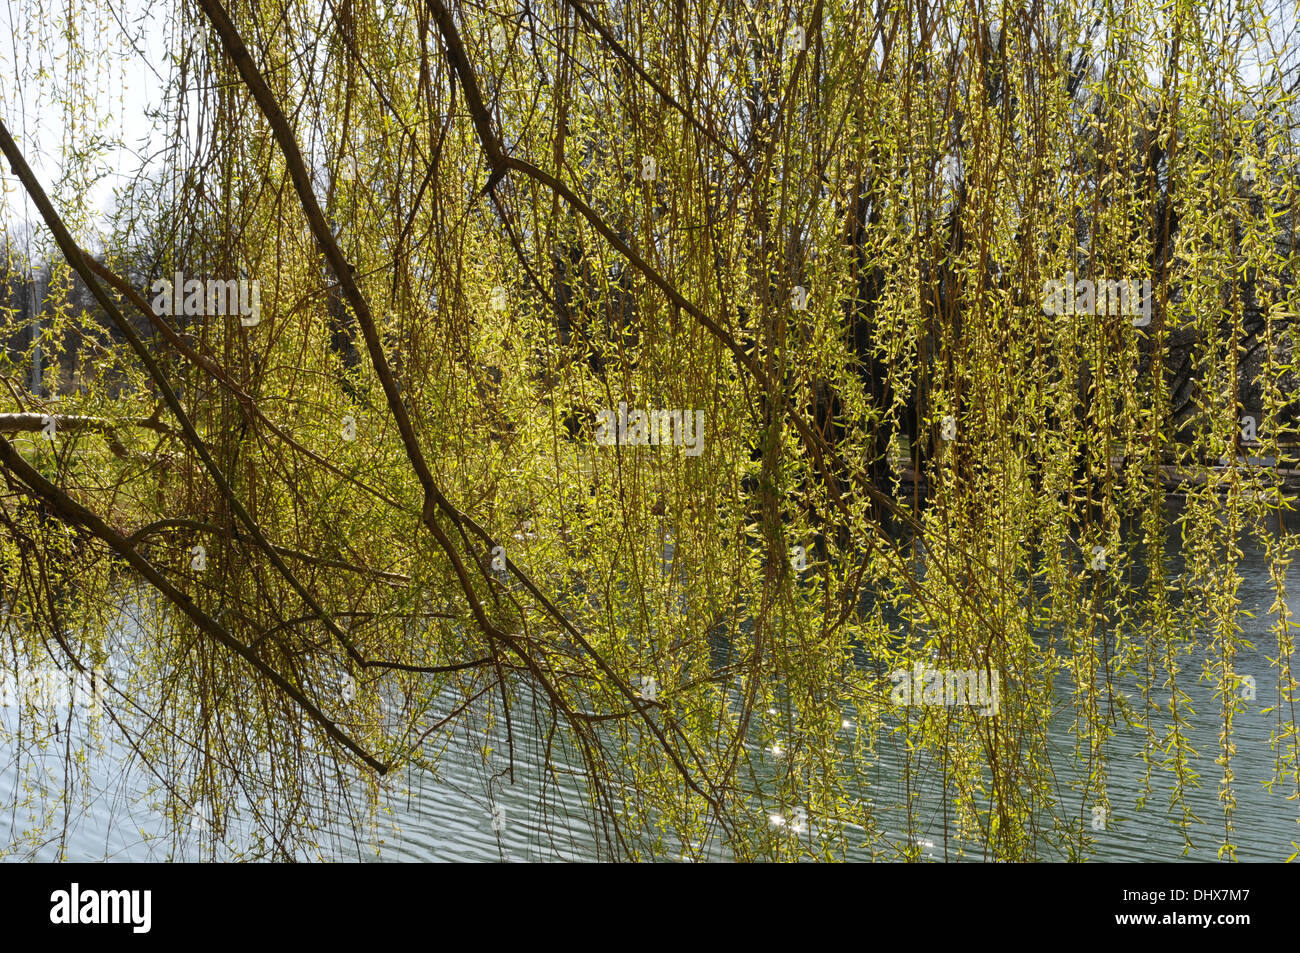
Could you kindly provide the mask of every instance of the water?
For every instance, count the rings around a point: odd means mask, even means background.
[[[388,782],[389,806],[372,829],[332,831],[319,853],[304,852],[301,859],[430,861],[435,860],[521,861],[607,859],[572,751],[545,746],[547,713],[524,697],[514,703],[514,779],[501,772],[502,758],[483,758],[484,743],[503,753],[509,741],[500,722],[488,733],[476,718],[437,740],[442,750],[436,771],[412,769]],[[247,849],[245,824],[236,819],[225,832],[227,845],[213,845],[198,817],[174,826],[149,799],[140,797],[149,779],[140,766],[124,771],[127,753],[109,742],[91,753],[86,788],[64,795],[62,763],[66,733],[45,746],[23,745],[24,754],[42,767],[33,803],[54,808],[45,825],[27,805],[14,763],[17,752],[15,709],[0,708],[0,846],[12,858],[122,861],[225,858]],[[1255,677],[1256,697],[1237,718],[1235,732],[1235,837],[1239,861],[1283,861],[1298,848],[1300,807],[1280,788],[1271,793],[1264,787],[1274,768],[1267,737],[1277,718],[1260,712],[1276,696],[1277,672],[1266,659],[1273,642],[1268,609],[1274,598],[1263,553],[1248,541],[1240,568],[1242,607],[1256,616],[1240,620],[1256,649],[1238,657],[1237,673]],[[1086,832],[1096,840],[1096,859],[1104,861],[1163,861],[1184,859],[1184,838],[1168,808],[1172,780],[1166,770],[1153,770],[1145,809],[1135,808],[1142,789],[1144,732],[1120,724],[1107,747],[1109,811],[1103,829],[1093,829],[1091,808],[1068,788],[1075,765],[1067,699],[1062,698],[1051,736],[1059,790],[1077,806]],[[1184,686],[1197,713],[1189,741],[1199,754],[1193,765],[1202,781],[1185,793],[1189,808],[1202,822],[1193,826],[1189,860],[1214,861],[1222,838],[1223,817],[1218,795],[1216,702],[1208,685],[1195,682],[1203,657],[1199,652],[1184,660]],[[873,803],[890,843],[903,844],[901,749],[889,735],[878,742],[878,761],[851,794]],[[916,812],[923,860],[956,859],[956,845],[945,845],[943,808],[934,772],[924,772]],[[819,819],[774,814],[770,824],[792,838],[816,836]],[[727,850],[714,841],[701,845],[674,845],[670,857],[727,860]],[[1049,828],[1035,848],[1044,859],[1055,857]],[[776,773],[780,757],[750,746]],[[852,743],[852,713],[846,713],[843,745]],[[18,834],[35,826],[44,830],[41,838],[22,840]],[[1183,568],[1171,543],[1172,573]],[[847,859],[869,859],[863,850],[849,850]],[[451,696],[434,705],[440,711],[451,708]],[[1134,684],[1120,689],[1136,698]]]

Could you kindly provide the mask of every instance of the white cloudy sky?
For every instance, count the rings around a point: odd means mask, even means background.
[[[164,37],[174,28],[170,2],[116,1],[106,10],[74,1],[41,4],[27,0],[0,0],[0,115],[47,191],[79,204],[88,217],[100,220],[115,205],[115,190],[143,171],[156,171],[163,131],[148,113],[162,108],[165,83]],[[0,199],[0,220],[11,233],[21,236],[38,216],[5,163],[0,179],[5,194]],[[65,160],[63,156],[79,152],[93,155],[88,171],[72,181],[63,181],[64,175],[75,175],[81,163]],[[86,38],[79,43],[68,42],[70,18],[76,35]]]
[[[74,0],[0,0],[0,114],[47,190],[65,200],[71,225],[84,243],[94,248],[96,227],[116,204],[115,191],[139,175],[159,173],[165,131],[149,113],[162,110],[175,121],[176,107],[163,99],[171,68],[166,54],[178,29],[178,0],[118,0],[89,4]],[[1266,62],[1275,55],[1283,72],[1293,67],[1300,55],[1300,40],[1293,42],[1300,0],[1265,0],[1260,7],[1245,6],[1267,16],[1272,26],[1266,48],[1245,52],[1254,42],[1244,39],[1240,81],[1246,87],[1273,73]],[[21,239],[30,234],[37,215],[5,164],[0,174],[0,228]],[[1232,10],[1234,24],[1241,15],[1241,0],[1206,0],[1203,11],[1212,38],[1221,35],[1223,14]],[[1100,55],[1106,46],[1102,30],[1091,31],[1091,47]],[[90,154],[92,162],[67,161],[66,156]],[[662,0],[635,0],[653,11]],[[1148,27],[1158,31],[1157,13],[1151,11]]]

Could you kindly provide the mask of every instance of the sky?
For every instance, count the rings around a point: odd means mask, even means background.
[[[117,202],[117,192],[138,175],[161,175],[166,137],[160,114],[177,123],[175,103],[167,103],[165,79],[171,70],[166,51],[180,26],[177,0],[112,0],[108,5],[71,0],[0,0],[0,117],[9,127],[46,190],[65,199],[68,221],[84,245],[93,248],[100,244],[96,237]],[[38,216],[5,163],[0,171],[0,229],[28,243]],[[1282,55],[1283,69],[1300,60],[1300,42],[1288,43],[1295,30],[1299,0],[1264,0],[1259,9],[1270,18],[1272,43]],[[1206,0],[1203,9],[1211,29],[1224,12],[1242,10],[1241,0]],[[1262,66],[1253,55],[1243,57],[1240,81],[1247,85],[1258,82]],[[61,154],[97,152],[88,172],[79,163],[59,161]],[[1101,31],[1093,31],[1092,48],[1099,53],[1106,46]],[[661,0],[637,0],[653,10]],[[1158,30],[1154,8],[1148,26]]]
[[[111,11],[72,0],[59,5],[28,0],[0,0],[0,114],[46,191],[75,199],[88,220],[102,222],[116,204],[116,192],[141,172],[159,172],[164,129],[151,115],[164,107],[165,74],[164,38],[175,27],[169,2],[114,1]],[[0,172],[0,224],[16,237],[26,237],[38,216],[6,162]],[[62,153],[76,150],[100,150],[89,175],[74,181],[60,181],[76,164],[59,161]],[[80,45],[68,42],[68,16],[73,17],[77,34],[89,38]]]

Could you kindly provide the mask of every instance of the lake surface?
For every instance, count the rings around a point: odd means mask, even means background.
[[[501,861],[576,860],[603,858],[574,759],[553,752],[549,771],[540,731],[525,700],[515,712],[515,776],[512,784],[481,756],[485,735],[477,718],[446,737],[437,773],[412,769],[391,780],[390,808],[371,830],[333,831],[319,857],[328,860],[460,860]],[[62,747],[23,753],[41,766],[37,792],[27,792],[15,769],[14,708],[0,707],[0,848],[12,859],[55,860],[63,850],[70,861],[200,860],[228,858],[231,851],[205,838],[202,819],[192,818],[177,829],[141,794],[148,782],[139,769],[124,771],[125,752],[108,743],[90,755],[88,785],[65,798],[71,810],[63,810]],[[1210,685],[1193,681],[1204,657],[1199,651],[1184,659],[1185,686],[1198,716],[1189,741],[1199,754],[1193,765],[1201,783],[1187,792],[1188,805],[1201,822],[1192,831],[1193,848],[1185,859],[1183,836],[1168,809],[1171,780],[1166,770],[1153,770],[1145,809],[1135,810],[1145,772],[1141,759],[1146,734],[1121,722],[1108,745],[1110,814],[1104,830],[1087,830],[1095,840],[1097,861],[1215,861],[1224,821],[1218,798],[1216,702]],[[1300,842],[1299,803],[1286,800],[1286,789],[1265,790],[1275,759],[1267,739],[1277,716],[1260,713],[1276,697],[1277,673],[1265,656],[1275,651],[1269,610],[1274,598],[1263,553],[1247,540],[1240,568],[1242,607],[1256,616],[1240,620],[1255,648],[1238,657],[1237,672],[1256,678],[1256,697],[1235,720],[1235,837],[1240,861],[1284,861]],[[878,741],[878,761],[854,794],[872,802],[891,843],[903,843],[901,752],[892,736]],[[923,772],[920,798],[915,803],[923,858],[945,859],[943,804],[932,772]],[[1074,746],[1068,700],[1064,696],[1052,733],[1060,791],[1068,793]],[[38,825],[38,815],[20,801],[57,805],[41,839],[20,839],[20,833]],[[730,859],[717,842],[682,851],[683,859]],[[503,727],[497,725],[487,742],[500,751],[507,745]],[[227,840],[247,850],[237,821],[226,831]],[[853,742],[852,712],[845,712],[844,746]],[[791,819],[773,815],[772,826],[790,827]],[[1183,569],[1171,543],[1172,573]],[[1052,855],[1045,838],[1037,847],[1046,860]],[[849,851],[847,859],[870,859],[865,851]],[[1300,613],[1300,602],[1292,595],[1291,610]],[[814,837],[819,821],[807,818]],[[1087,818],[1090,806],[1079,804],[1079,812]],[[1134,684],[1121,689],[1135,698]]]

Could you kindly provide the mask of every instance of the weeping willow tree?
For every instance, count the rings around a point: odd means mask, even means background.
[[[674,4],[228,1],[70,8],[17,0],[8,9],[18,43],[0,89],[8,289],[0,442],[3,666],[17,673],[51,665],[96,681],[102,718],[24,703],[5,742],[28,827],[7,849],[33,849],[91,800],[87,766],[111,736],[182,838],[197,836],[251,858],[330,855],[341,829],[361,840],[417,772],[436,772],[453,733],[476,738],[488,795],[511,783],[524,748],[546,764],[537,810],[549,821],[551,784],[574,773],[602,856],[919,859],[936,810],[946,859],[1088,858],[1113,812],[1109,739],[1139,729],[1146,790],[1172,792],[1143,816],[1236,850],[1235,726],[1244,712],[1271,719],[1272,787],[1280,808],[1300,814],[1287,478],[1296,464],[1295,116],[1286,6],[1059,2],[1020,4],[681,1]],[[1265,547],[1272,593],[1270,644],[1254,645],[1243,632],[1242,545]],[[122,151],[142,56],[158,83],[144,159]],[[1268,659],[1275,697],[1243,691],[1242,659]],[[1188,793],[1217,783],[1219,816],[1207,834]],[[87,197],[114,163],[116,202],[105,218]],[[1191,685],[1207,678],[1216,704],[1194,711]],[[1215,729],[1213,751],[1191,744],[1196,724]],[[1051,306],[1045,289],[1066,285],[1070,306]],[[45,262],[48,291],[27,291]]]

